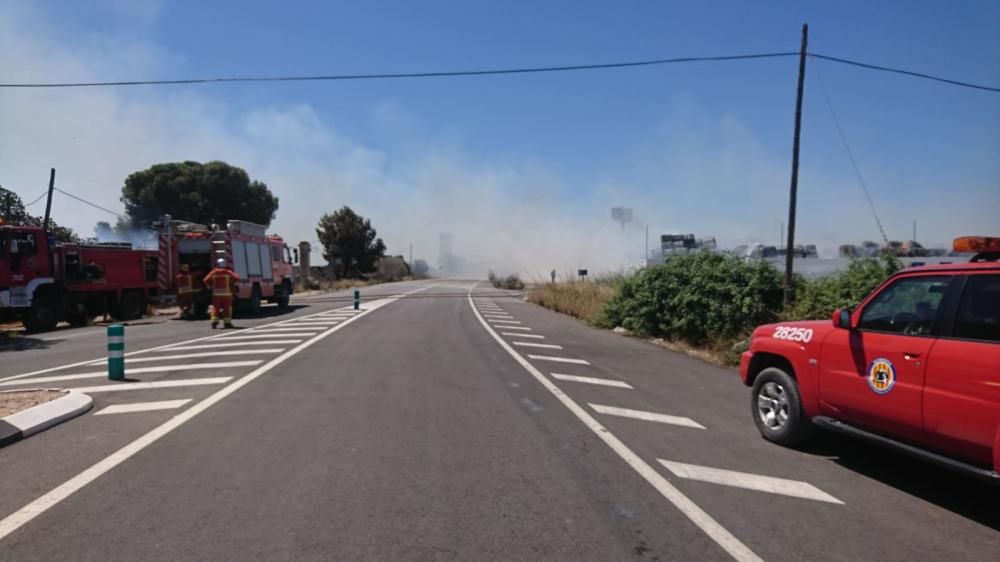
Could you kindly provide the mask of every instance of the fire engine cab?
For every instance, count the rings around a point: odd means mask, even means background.
[[[880,443],[1000,483],[1000,237],[965,237],[954,240],[954,251],[979,253],[967,263],[912,267],[893,274],[855,308],[835,310],[832,320],[792,322],[763,325],[753,331],[750,347],[741,357],[740,377],[752,389],[751,412],[760,433],[767,440],[787,446],[803,442],[817,425]]]

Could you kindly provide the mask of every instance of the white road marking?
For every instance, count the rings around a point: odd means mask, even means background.
[[[567,358],[555,356],[539,355],[534,355],[530,354],[526,356],[531,359],[537,360],[557,362],[586,365],[590,363],[583,359]]]
[[[629,389],[633,389],[633,387],[626,382],[617,380],[583,376],[554,373],[550,373],[553,378],[561,380],[605,386]]]
[[[806,482],[696,465],[658,459],[660,463],[678,477],[716,484],[747,489],[781,495],[831,503],[843,505],[842,501],[828,494]]]
[[[533,329],[529,327],[513,326],[498,326],[496,327],[505,330],[519,330],[530,331]]]
[[[341,320],[308,320],[310,321],[295,322],[282,326],[295,327],[326,327],[337,324]]]
[[[544,335],[531,334],[513,333],[505,332],[501,332],[502,335],[515,337],[519,337],[539,339],[545,339]]]
[[[127,360],[127,364],[133,364],[139,362],[151,362],[181,359],[227,356],[240,356],[258,354],[274,354],[282,352],[284,348],[268,348],[266,349],[248,349],[193,353],[174,355],[158,355],[143,357],[131,358]],[[99,365],[103,360],[89,364],[88,366]]]
[[[95,413],[94,415],[102,415],[128,413],[174,409],[180,408],[192,400],[190,399],[175,400],[148,402],[114,405],[109,406]]]
[[[513,320],[514,317],[510,315],[504,314],[487,314],[489,313],[485,314],[484,313],[484,317],[489,318],[502,319],[506,319]]]
[[[254,329],[245,331],[254,334],[281,332],[303,332],[307,330],[313,330],[313,334],[322,330],[322,328],[320,327],[281,326],[279,327],[274,327]],[[230,337],[225,339],[231,339]]]
[[[86,365],[104,358],[93,358],[87,360],[38,370],[0,378],[0,382],[14,380],[51,372],[73,368]],[[139,350],[127,352],[124,355],[128,357],[197,342],[215,340],[228,334],[222,333],[190,339]],[[279,325],[298,320],[309,318],[315,318],[325,314],[329,314],[341,309],[336,309],[333,311],[326,311],[263,325],[257,327],[262,327]],[[97,330],[93,333],[103,333],[103,330]]]
[[[290,344],[299,343],[304,340],[298,339],[284,339],[280,340],[248,341],[228,343],[221,343],[209,344],[169,347],[157,350],[161,352],[168,351],[181,351],[207,349],[237,347],[260,345],[267,345]]]
[[[232,379],[234,377],[213,377],[211,378],[187,379],[150,382],[123,383],[83,387],[74,389],[84,393],[90,393],[124,391],[195,386],[215,385],[222,384]]]
[[[144,373],[165,372],[202,369],[212,369],[236,367],[255,366],[263,362],[262,360],[199,363],[176,365],[170,365],[150,367],[130,368],[126,367],[125,376]],[[67,375],[62,375],[19,380],[0,383],[0,386],[5,386],[74,380],[107,376],[107,370]]]
[[[320,332],[304,332],[298,331],[293,333],[285,332],[277,333],[270,335],[265,334],[232,336],[225,338],[225,341],[238,340],[263,339],[272,338],[299,337],[303,337],[312,336]]]
[[[563,349],[563,347],[559,345],[553,344],[547,344],[528,342],[514,341],[513,344],[517,346],[552,349]]]
[[[508,320],[488,319],[487,321],[491,323],[498,324],[521,324],[521,322],[520,321]],[[499,327],[503,327],[505,326],[501,326]]]
[[[476,314],[483,326],[499,345],[504,349],[545,388],[552,394],[600,439],[651,485],[721,547],[735,559],[741,561],[762,561],[760,557],[678,489],[604,427],[589,413],[569,397],[497,334],[473,307]],[[472,288],[469,288],[470,307]]]
[[[9,515],[0,521],[0,541],[21,527],[85,486],[122,463],[175,429],[295,355],[331,334],[347,326],[352,322],[345,322],[335,326],[295,347],[226,386],[105,458]],[[359,318],[393,301],[386,299],[370,302],[364,312],[354,318]],[[430,289],[437,285],[429,285],[413,291],[410,294]]]
[[[689,418],[645,411],[636,410],[603,405],[588,403],[589,406],[599,413],[608,415],[624,417],[646,421],[662,423],[698,429],[707,429]]]

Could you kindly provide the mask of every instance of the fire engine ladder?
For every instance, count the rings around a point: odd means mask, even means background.
[[[211,241],[213,257],[210,267],[214,267],[217,260],[222,259],[226,260],[227,266],[231,268],[235,266],[231,263],[229,263],[226,237],[224,232],[217,232],[212,235]]]

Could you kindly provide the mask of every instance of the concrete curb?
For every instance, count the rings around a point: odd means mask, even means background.
[[[0,448],[7,446],[83,413],[91,408],[93,402],[90,396],[70,389],[63,397],[35,406],[0,419]]]

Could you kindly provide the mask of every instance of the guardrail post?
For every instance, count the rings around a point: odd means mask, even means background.
[[[358,310],[359,309],[360,299],[360,292],[359,288],[354,290],[354,295],[353,306],[354,310]]]
[[[124,364],[124,325],[120,324],[112,324],[107,327],[108,369],[108,374],[109,380],[121,381],[125,379]]]

